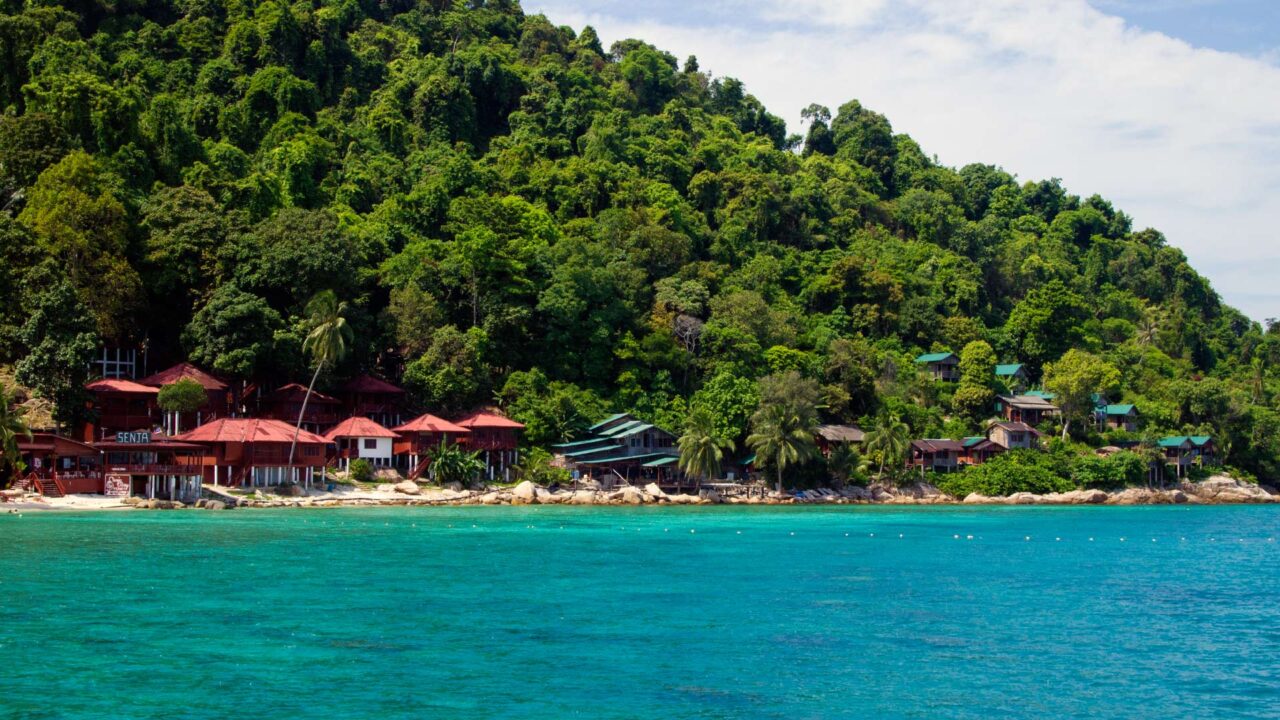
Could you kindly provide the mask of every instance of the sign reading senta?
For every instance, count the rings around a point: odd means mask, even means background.
[[[152,437],[151,432],[147,431],[125,431],[116,433],[116,442],[120,444],[150,444]]]

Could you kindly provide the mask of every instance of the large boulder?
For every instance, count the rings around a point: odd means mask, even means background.
[[[653,501],[652,498],[638,488],[631,486],[627,486],[622,489],[621,494],[620,501],[625,504],[636,505],[644,504]]]
[[[668,500],[668,495],[655,483],[650,483],[644,487],[644,492],[653,498],[660,500]]]
[[[962,500],[963,504],[994,504],[996,501],[992,498],[975,492],[968,495]]]
[[[410,480],[406,480],[394,485],[394,490],[402,494],[413,495],[418,495],[421,493],[421,489],[416,482]]]
[[[207,500],[202,507],[207,510],[223,510],[227,508],[226,503],[218,500]]]
[[[538,501],[537,492],[539,488],[530,481],[526,480],[521,482],[514,487],[512,491],[512,504],[536,504]]]
[[[716,504],[723,502],[723,498],[716,490],[708,488],[703,488],[699,490],[699,497],[702,502]]]

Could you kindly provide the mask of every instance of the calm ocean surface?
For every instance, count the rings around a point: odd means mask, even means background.
[[[0,515],[0,717],[11,718],[1036,718],[1278,718],[1280,710],[1280,508],[1258,507],[1020,508],[469,508]]]

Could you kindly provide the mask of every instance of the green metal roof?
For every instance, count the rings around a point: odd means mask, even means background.
[[[1024,367],[1022,363],[1017,363],[1013,364],[1000,364],[995,367],[995,374],[998,376],[1013,376]]]
[[[594,431],[607,424],[627,416],[629,413],[618,413],[609,416],[588,428],[588,432]]]
[[[621,449],[621,445],[611,444],[610,445],[565,453],[565,456],[576,461],[578,461],[587,456],[610,452],[615,452]]]
[[[751,465],[755,463],[757,459],[757,453],[752,453],[752,454],[741,459],[739,462],[740,465]]]
[[[1192,443],[1197,446],[1202,446],[1210,442],[1212,438],[1209,436],[1190,436],[1189,438]]]
[[[555,444],[551,446],[556,449],[566,449],[578,447],[582,447],[588,445],[598,444],[604,441],[602,438],[596,437],[586,439],[572,442]]]
[[[587,460],[581,460],[581,464],[596,465],[610,464],[621,462],[637,462],[650,460],[659,458],[676,457],[666,453],[647,453],[649,454],[631,455],[619,455],[601,458],[595,458]]]
[[[622,434],[628,433],[636,426],[645,424],[638,420],[632,420],[601,432],[598,434],[602,437],[614,438]]]
[[[967,448],[977,444],[987,439],[986,437],[979,436],[975,437],[967,437],[963,439],[963,445]]]
[[[1053,400],[1057,396],[1053,393],[1042,390],[1030,390],[1024,393],[1024,395],[1040,397],[1046,400]]]
[[[1169,436],[1160,439],[1158,442],[1159,446],[1169,448],[1178,447],[1188,442],[1194,440],[1190,437],[1186,436]]]
[[[1106,405],[1104,411],[1106,415],[1126,415],[1137,409],[1134,404],[1114,404],[1114,405]]]
[[[915,358],[915,363],[924,363],[939,362],[955,355],[950,352],[940,352],[938,353],[931,353],[923,354]]]
[[[670,465],[677,462],[678,458],[674,456],[669,456],[667,457],[661,458],[643,464],[642,467],[660,467]]]

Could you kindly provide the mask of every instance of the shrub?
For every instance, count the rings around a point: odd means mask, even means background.
[[[1077,458],[1072,464],[1071,478],[1078,487],[1096,489],[1110,489],[1145,484],[1147,472],[1147,462],[1134,452],[1122,451],[1107,457],[1088,455]]]
[[[369,483],[373,481],[374,477],[374,469],[369,460],[363,458],[352,460],[349,466],[349,475],[352,480],[361,483]]]
[[[1047,454],[1030,450],[1012,450],[981,465],[969,468],[940,482],[938,486],[942,491],[959,498],[975,492],[986,496],[1005,496],[1020,492],[1041,494],[1070,491],[1075,485],[1057,469],[1058,462]]]
[[[531,448],[523,456],[520,463],[515,469],[515,476],[518,481],[527,481],[546,487],[556,484],[566,485],[572,482],[572,475],[568,469],[560,467],[554,467],[550,465],[552,457],[547,451],[540,448]]]

